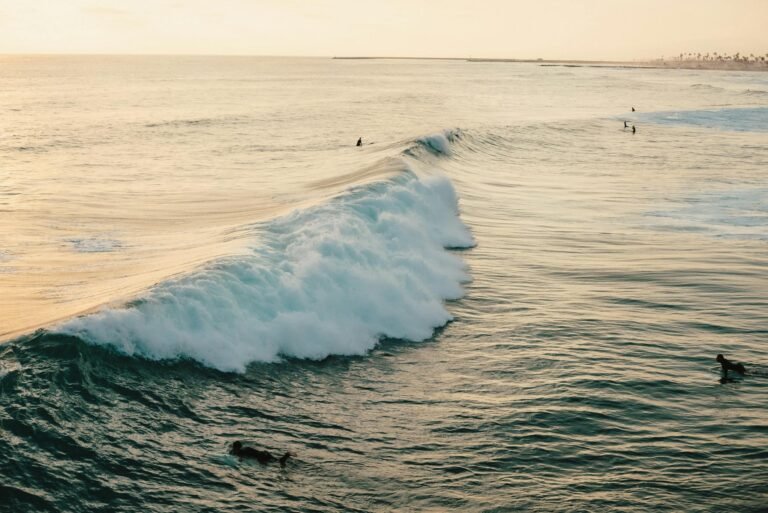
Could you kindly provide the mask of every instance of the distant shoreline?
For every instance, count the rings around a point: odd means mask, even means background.
[[[460,61],[480,63],[528,63],[537,64],[544,67],[592,67],[615,68],[664,69],[704,70],[713,71],[768,71],[768,62],[753,62],[749,63],[728,61],[724,62],[700,61],[629,61],[566,60],[528,59],[473,58],[445,57],[407,57],[385,56],[376,57],[368,56],[334,56],[333,59],[340,60],[427,60]]]

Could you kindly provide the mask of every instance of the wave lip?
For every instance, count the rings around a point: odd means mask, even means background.
[[[461,132],[457,129],[449,129],[416,139],[416,144],[420,147],[435,155],[449,156],[452,154],[451,143],[461,138]]]
[[[458,202],[453,186],[445,176],[418,177],[409,171],[390,181],[362,187],[327,204],[294,213],[264,226],[261,243],[251,255],[221,261],[192,275],[156,286],[138,301],[124,307],[105,310],[66,322],[54,331],[79,337],[91,343],[113,346],[123,353],[159,360],[189,358],[219,370],[242,372],[250,362],[276,362],[284,357],[321,359],[332,354],[360,355],[373,348],[382,337],[420,341],[431,337],[434,329],[452,320],[443,300],[458,299],[469,276],[462,260],[445,249],[474,246],[472,235],[458,217]]]

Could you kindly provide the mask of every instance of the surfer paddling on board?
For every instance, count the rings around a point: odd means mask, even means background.
[[[361,136],[357,141],[356,145],[357,147],[361,147],[363,145]]]
[[[277,458],[267,451],[258,450],[251,447],[244,447],[240,441],[234,441],[229,453],[242,459],[244,458],[255,459],[261,464],[265,465],[271,462],[278,461],[283,468],[286,462],[291,455],[291,452],[286,452],[282,457]]]
[[[729,369],[743,375],[747,373],[747,372],[743,364],[739,363],[734,363],[727,359],[721,354],[717,354],[716,361],[721,364],[721,366],[724,378],[727,378]]]

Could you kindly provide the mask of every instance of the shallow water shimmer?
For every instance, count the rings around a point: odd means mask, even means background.
[[[198,57],[2,57],[0,65],[0,512],[459,511],[484,512],[764,512],[768,510],[768,157],[767,74],[643,69],[557,68],[515,63]],[[239,460],[227,453],[235,440],[278,454],[294,452],[285,468]],[[751,373],[722,380],[716,354],[744,363]]]

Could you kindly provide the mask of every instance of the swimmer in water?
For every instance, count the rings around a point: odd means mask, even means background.
[[[244,458],[255,459],[260,463],[264,465],[276,461],[280,463],[281,467],[284,467],[286,462],[291,455],[291,453],[287,452],[281,457],[279,459],[275,457],[267,451],[258,450],[251,447],[243,447],[241,441],[234,441],[229,453],[242,459]]]
[[[739,363],[734,364],[734,363],[727,359],[721,354],[718,354],[715,360],[721,364],[723,374],[725,378],[727,378],[729,369],[743,375],[747,372],[743,364]]]
[[[358,147],[362,146],[363,142],[362,144],[362,138],[360,137],[357,141],[356,146]]]

